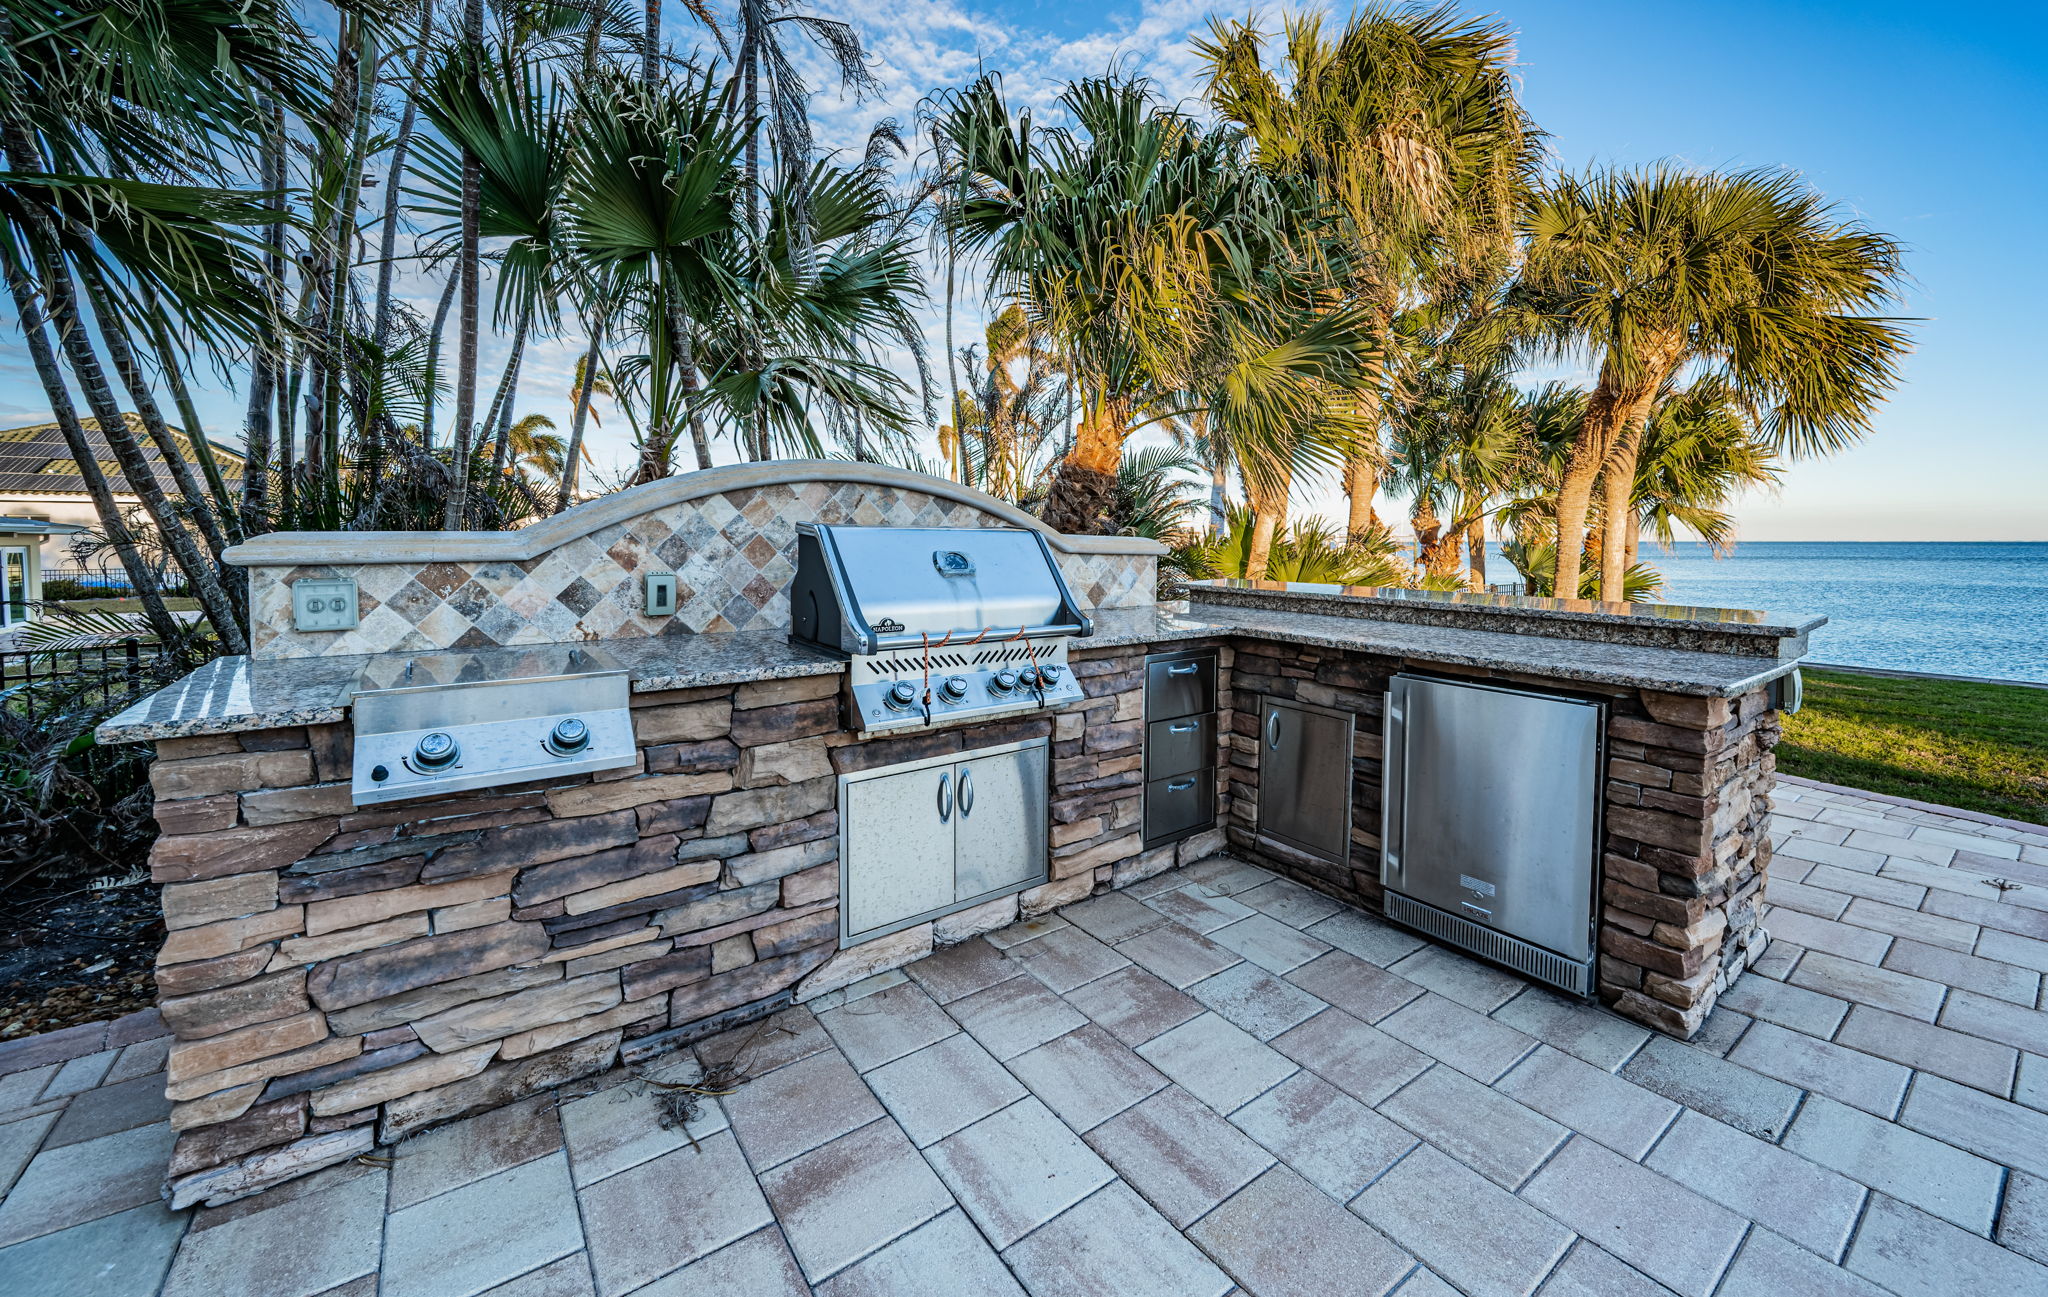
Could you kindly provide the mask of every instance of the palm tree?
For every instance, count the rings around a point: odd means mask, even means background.
[[[1291,195],[1247,166],[1237,132],[1208,128],[1161,105],[1147,81],[1114,75],[1072,83],[1059,100],[1075,127],[1036,127],[1029,114],[1013,115],[993,75],[941,97],[932,124],[945,142],[941,157],[959,170],[939,187],[942,218],[991,263],[991,294],[1014,302],[1065,351],[1081,407],[1072,447],[1061,462],[1043,515],[1049,524],[1068,533],[1109,529],[1124,441],[1141,425],[1206,408],[1213,428],[1249,446],[1272,447],[1323,406],[1328,387],[1354,368],[1360,347],[1355,311],[1307,312],[1318,285],[1313,276],[1314,217]]]
[[[1401,587],[1410,584],[1411,574],[1384,528],[1364,541],[1352,541],[1318,518],[1301,521],[1270,541],[1267,553],[1257,568],[1251,563],[1257,517],[1249,507],[1233,505],[1227,510],[1225,524],[1215,535],[1187,548],[1183,564],[1192,576],[1261,579],[1328,584]]]
[[[1295,16],[1284,24],[1285,48],[1275,69],[1264,64],[1267,36],[1250,21],[1218,23],[1195,46],[1205,65],[1208,98],[1220,114],[1249,133],[1261,168],[1301,180],[1319,202],[1338,214],[1348,296],[1368,311],[1369,339],[1382,361],[1392,362],[1396,314],[1417,299],[1455,293],[1468,283],[1496,277],[1512,262],[1515,214],[1537,165],[1539,138],[1513,94],[1511,32],[1498,20],[1466,18],[1448,3],[1431,7],[1373,4],[1354,12],[1334,41],[1325,35],[1320,15]],[[1350,397],[1349,420],[1363,431],[1345,464],[1349,532],[1364,534],[1376,525],[1373,501],[1386,460],[1376,432],[1392,374],[1383,363]]]
[[[686,67],[681,74],[650,86],[605,68],[578,90],[579,131],[562,181],[560,220],[593,302],[619,314],[623,324],[647,349],[613,372],[631,381],[636,398],[644,386],[645,424],[631,402],[625,407],[641,451],[635,480],[652,480],[669,472],[674,445],[687,417],[693,321],[735,293],[727,262],[738,219],[735,171],[745,144],[744,127],[722,108],[709,71]],[[708,465],[708,446],[699,444],[699,463]]]
[[[1669,165],[1562,177],[1543,191],[1527,217],[1528,259],[1517,294],[1553,352],[1591,354],[1599,370],[1560,484],[1555,528],[1558,589],[1576,589],[1587,514],[1596,482],[1602,486],[1605,519],[1600,568],[1602,598],[1617,596],[1626,564],[1628,497],[1635,484],[1647,416],[1660,391],[1687,368],[1722,373],[1745,400],[1764,412],[1760,424],[1776,450],[1795,456],[1836,451],[1867,432],[1872,410],[1892,386],[1908,337],[1899,322],[1870,314],[1895,299],[1901,272],[1898,244],[1841,215],[1798,177],[1783,171],[1705,172]]]
[[[1780,475],[1770,438],[1757,427],[1742,396],[1725,376],[1709,373],[1685,387],[1668,387],[1659,397],[1646,423],[1626,525],[1625,567],[1636,566],[1641,534],[1646,527],[1661,545],[1669,547],[1681,526],[1722,553],[1734,547],[1734,519],[1728,507],[1735,494],[1749,487],[1775,485]]]
[[[1392,446],[1390,485],[1412,498],[1411,521],[1418,542],[1417,563],[1427,575],[1445,577],[1458,573],[1460,545],[1466,547],[1466,569],[1475,588],[1485,585],[1485,525],[1513,485],[1526,452],[1522,395],[1512,381],[1511,357],[1505,351],[1444,346],[1430,360],[1406,372],[1388,412]]]

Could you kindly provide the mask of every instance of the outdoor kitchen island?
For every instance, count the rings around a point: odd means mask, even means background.
[[[922,957],[939,947],[1231,850],[1362,909],[1380,910],[1381,709],[1392,676],[1417,671],[1598,703],[1603,729],[1594,992],[1619,1012],[1677,1036],[1691,1035],[1720,991],[1758,955],[1775,704],[1811,625],[1506,600],[1398,599],[1373,592],[1197,586],[1186,606],[1152,603],[1158,545],[1126,538],[1044,536],[1043,548],[1086,626],[1056,644],[1076,697],[1059,707],[1017,701],[983,718],[871,731],[848,722],[846,660],[789,639],[799,525],[1038,529],[1033,519],[964,487],[873,465],[780,463],[701,473],[606,497],[515,534],[260,537],[232,555],[251,575],[253,657],[219,660],[107,724],[104,741],[157,743],[158,844],[151,859],[170,931],[158,968],[177,1141],[169,1177],[174,1204],[227,1201],[460,1116],[699,1039]],[[984,753],[1034,750],[1043,750],[1044,869],[850,930],[844,789],[875,770],[944,776],[938,808],[966,825],[968,772]],[[535,691],[615,688],[630,724],[624,752],[580,773],[478,784],[426,797],[366,797],[356,713],[374,693],[479,684]],[[1345,827],[1336,851],[1260,828],[1262,718],[1278,703],[1346,718]],[[1211,685],[1202,711],[1157,712],[1160,677],[1177,669]],[[1147,769],[1169,734],[1200,736],[1192,774]],[[353,585],[345,626],[303,631],[309,601],[327,602]],[[608,740],[555,726],[548,751],[576,760]],[[1148,815],[1149,800],[1202,791],[1171,823]]]

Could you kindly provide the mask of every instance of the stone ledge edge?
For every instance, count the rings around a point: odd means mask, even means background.
[[[525,528],[507,532],[467,533],[369,531],[272,533],[227,549],[224,561],[238,567],[402,563],[518,561],[533,559],[598,530],[669,506],[735,490],[820,481],[843,482],[911,490],[975,507],[1014,525],[1044,534],[1054,549],[1068,554],[1157,556],[1168,552],[1163,543],[1136,537],[1066,535],[1015,506],[965,485],[890,466],[825,460],[788,460],[726,466],[670,477],[591,500]]]

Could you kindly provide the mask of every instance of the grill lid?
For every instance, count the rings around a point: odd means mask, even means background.
[[[871,653],[991,630],[1032,638],[1090,633],[1091,627],[1074,602],[1044,536],[1032,530],[976,528],[912,528],[800,524],[797,576],[791,587],[793,637],[849,653]]]

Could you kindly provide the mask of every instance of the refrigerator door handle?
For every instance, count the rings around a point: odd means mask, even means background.
[[[1404,875],[1402,856],[1405,833],[1405,769],[1407,762],[1405,702],[1407,692],[1402,681],[1391,682],[1384,696],[1385,731],[1382,770],[1382,883],[1388,885],[1401,881]]]

